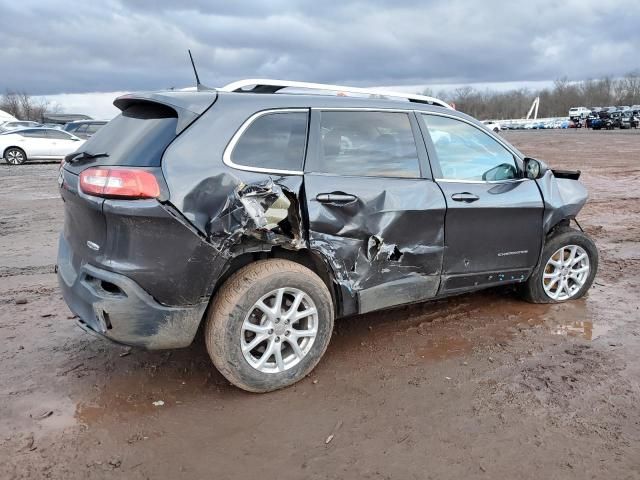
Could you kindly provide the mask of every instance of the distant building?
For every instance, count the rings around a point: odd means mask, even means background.
[[[65,124],[73,121],[84,120],[92,120],[92,117],[86,115],[80,114],[60,114],[46,113],[42,115],[41,123],[46,123]]]
[[[0,123],[3,122],[12,121],[16,121],[17,119],[13,116],[6,112],[2,110],[0,110]]]

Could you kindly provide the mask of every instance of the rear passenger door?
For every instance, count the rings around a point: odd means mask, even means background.
[[[330,261],[344,292],[351,296],[360,313],[400,304],[423,300],[434,296],[438,289],[444,242],[443,229],[445,202],[440,190],[430,177],[426,153],[415,115],[406,111],[389,111],[312,109],[308,150],[304,178],[309,225],[309,241],[312,249],[320,252]]]
[[[419,114],[427,133],[425,139],[431,150],[430,157],[434,175],[445,196],[447,207],[445,226],[445,251],[441,292],[452,292],[525,279],[538,260],[542,241],[543,201],[536,182],[525,177],[518,159],[506,145],[480,127],[459,118],[435,114]]]

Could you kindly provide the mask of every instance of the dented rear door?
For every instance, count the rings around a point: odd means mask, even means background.
[[[425,151],[413,113],[405,111],[335,110],[313,109],[304,179],[309,227],[309,243],[311,248],[322,253],[331,264],[342,289],[356,300],[361,313],[400,304],[432,298],[437,292],[443,258],[445,201],[441,191],[430,177]]]

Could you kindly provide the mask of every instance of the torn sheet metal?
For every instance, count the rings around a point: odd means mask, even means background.
[[[232,248],[241,242],[243,237],[250,237],[271,245],[277,245],[295,249],[303,248],[306,244],[302,236],[299,204],[294,193],[270,177],[257,182],[248,183],[230,174],[221,174],[207,179],[195,189],[193,195],[189,194],[185,198],[185,215],[198,227],[202,229],[208,241],[214,245],[223,256],[228,257],[232,256]]]
[[[541,190],[544,201],[544,209],[543,228],[546,235],[554,226],[564,219],[573,218],[578,214],[585,204],[588,197],[588,193],[585,187],[577,180],[565,178],[558,178],[554,176],[553,172],[549,170],[544,176],[536,181]]]

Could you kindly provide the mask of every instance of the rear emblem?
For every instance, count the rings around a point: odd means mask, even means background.
[[[89,248],[95,251],[99,251],[100,247],[99,245],[93,242],[89,241],[87,241],[86,244]]]

